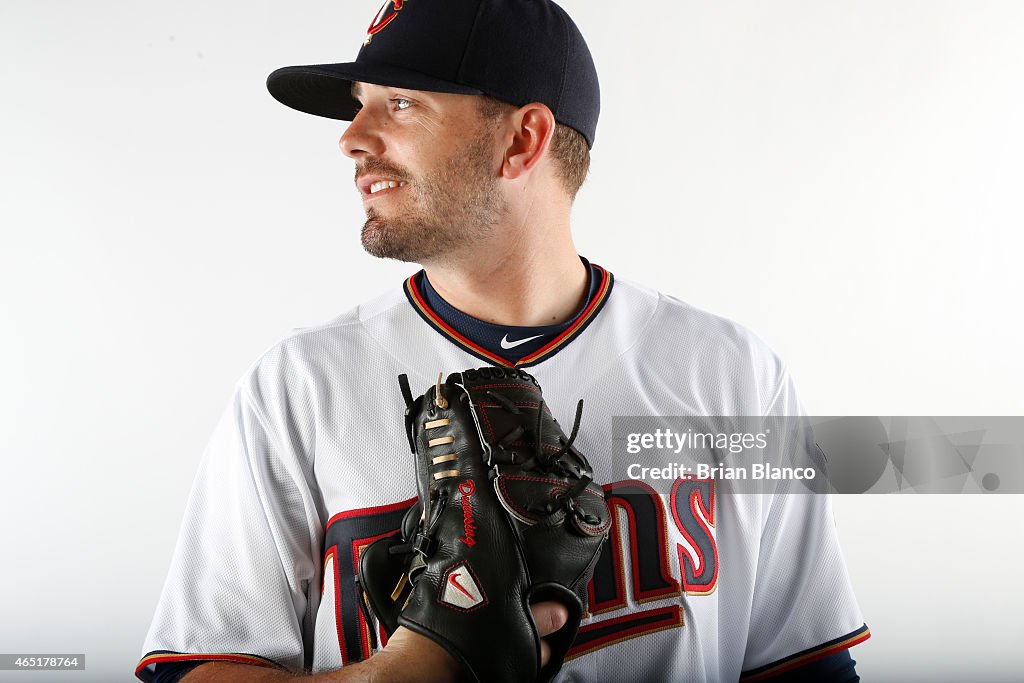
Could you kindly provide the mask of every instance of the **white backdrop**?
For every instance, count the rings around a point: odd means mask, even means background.
[[[299,114],[274,102],[262,85],[268,72],[281,65],[347,60],[354,57],[378,0],[331,2],[37,2],[0,5],[0,314],[0,446],[2,453],[0,652],[86,652],[88,671],[48,676],[48,680],[129,681],[161,587],[195,467],[235,381],[260,353],[291,328],[322,322],[401,280],[411,267],[368,258],[357,244],[362,215],[349,163],[335,146],[344,124]],[[565,0],[596,56],[604,102],[590,178],[572,217],[579,251],[623,278],[639,280],[747,325],[769,342],[789,364],[812,414],[1022,414],[1024,325],[1020,319],[1024,160],[1024,4],[1013,2],[820,1],[627,3]],[[1024,559],[1019,536],[1022,497],[837,497],[836,520],[859,599],[875,637],[853,651],[864,680],[1005,680],[1024,666],[1019,640],[1024,592],[1014,570]],[[0,672],[0,680],[42,680],[37,676]]]

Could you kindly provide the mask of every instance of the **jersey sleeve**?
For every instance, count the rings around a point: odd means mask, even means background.
[[[790,493],[764,497],[768,506],[761,535],[748,638],[743,665],[743,681],[767,679],[844,650],[866,640],[870,634],[859,609],[840,549],[829,494]],[[783,369],[778,389],[766,415],[805,415],[790,375]],[[807,435],[802,447],[814,448],[813,440]]]
[[[311,647],[313,616],[319,596],[318,543],[320,527],[312,474],[301,425],[295,423],[285,390],[260,386],[259,381],[241,381],[206,448],[190,495],[176,548],[136,674],[143,682],[152,680],[155,665],[162,662],[225,660],[303,672]]]

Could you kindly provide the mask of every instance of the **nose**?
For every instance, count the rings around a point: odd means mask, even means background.
[[[373,113],[370,107],[362,107],[339,139],[339,147],[343,154],[353,159],[359,159],[366,156],[380,156],[384,150],[383,140],[379,134],[379,128],[374,119]]]

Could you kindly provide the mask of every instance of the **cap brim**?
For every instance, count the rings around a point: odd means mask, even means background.
[[[483,94],[480,90],[431,77],[411,70],[385,65],[353,62],[349,63],[283,67],[272,72],[267,79],[267,87],[272,96],[284,105],[303,112],[323,117],[352,121],[360,106],[351,93],[351,84],[356,81],[380,85],[438,92],[461,94]]]

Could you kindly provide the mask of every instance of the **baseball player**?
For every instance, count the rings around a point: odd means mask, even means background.
[[[294,330],[255,361],[239,382],[206,450],[190,497],[174,558],[135,674],[143,681],[279,681],[301,673],[313,681],[448,681],[464,673],[446,651],[427,638],[401,627],[389,638],[359,605],[355,574],[362,549],[397,530],[418,496],[401,416],[405,405],[396,376],[423,390],[437,382],[438,373],[483,366],[525,369],[540,382],[548,406],[562,425],[571,425],[578,398],[587,405],[575,445],[593,464],[594,480],[604,484],[613,524],[587,591],[589,607],[556,681],[859,680],[847,649],[869,637],[846,573],[826,495],[720,495],[714,481],[680,478],[666,496],[640,481],[612,481],[612,415],[797,415],[803,412],[787,369],[762,341],[741,326],[626,280],[577,255],[569,227],[570,206],[587,172],[600,107],[597,74],[583,37],[565,12],[549,0],[388,0],[374,17],[353,63],[282,68],[267,79],[272,96],[296,110],[351,122],[340,138],[341,151],[355,162],[355,182],[367,214],[361,241],[369,253],[423,266],[393,290],[317,327]],[[564,607],[549,601],[533,606],[539,637],[555,634],[566,620]],[[483,643],[500,656],[502,642]]]

